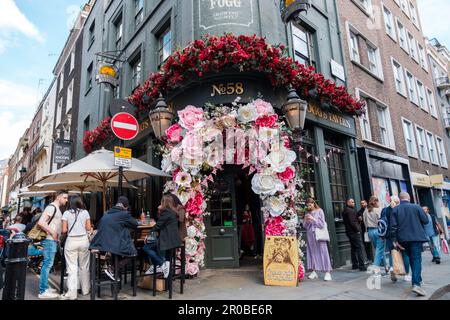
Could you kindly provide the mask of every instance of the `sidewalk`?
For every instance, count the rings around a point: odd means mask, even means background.
[[[238,269],[212,269],[202,270],[197,278],[186,280],[183,296],[179,292],[179,281],[175,281],[173,299],[200,300],[281,300],[285,299],[292,300],[426,300],[431,298],[434,292],[450,284],[450,255],[443,255],[441,265],[431,264],[431,255],[427,250],[423,254],[423,287],[427,293],[426,297],[419,298],[411,292],[411,283],[403,281],[403,277],[399,277],[398,283],[393,283],[388,275],[382,276],[378,290],[371,280],[373,290],[369,289],[367,283],[370,275],[365,272],[351,271],[349,266],[332,271],[333,281],[325,283],[322,279],[314,280],[306,279],[299,283],[298,287],[274,287],[264,286],[263,281],[262,266],[243,267]],[[168,292],[158,293],[156,297],[152,296],[151,291],[139,289],[136,297],[132,297],[132,291],[128,282],[119,295],[119,300],[168,300]],[[28,281],[38,281],[37,275],[27,277],[27,299],[37,299],[37,293],[33,296],[28,293],[29,286],[37,288]],[[111,300],[110,291],[106,287],[102,292],[102,300]],[[54,274],[50,276],[55,284],[59,283],[58,274]],[[450,299],[450,294],[443,293],[436,299]],[[80,299],[85,300],[90,298],[79,295]]]

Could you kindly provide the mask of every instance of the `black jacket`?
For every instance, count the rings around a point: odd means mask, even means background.
[[[361,228],[360,224],[358,220],[357,213],[354,209],[348,206],[347,205],[342,214],[343,220],[347,234],[352,234],[361,232]]]
[[[178,218],[176,213],[169,209],[164,209],[161,213],[159,218],[156,224],[152,229],[152,231],[159,231],[159,235],[157,243],[159,250],[163,251],[175,248],[181,246],[182,241],[179,234],[178,225]]]
[[[136,220],[131,216],[129,212],[120,207],[115,206],[108,211],[101,219],[99,222],[98,230],[91,243],[90,248],[111,253],[122,256],[136,256],[137,252],[130,234],[129,228],[137,228],[138,224]]]
[[[390,227],[390,238],[392,241],[405,242],[426,242],[429,240],[426,235],[424,228],[424,225],[428,223],[428,219],[422,208],[416,204],[412,204],[407,201],[401,201],[400,205],[399,205],[392,210],[389,223]]]

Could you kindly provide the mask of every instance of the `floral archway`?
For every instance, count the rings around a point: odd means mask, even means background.
[[[210,182],[214,182],[215,175],[222,169],[224,164],[239,164],[250,175],[254,173],[251,183],[253,192],[259,195],[263,204],[262,209],[266,235],[278,235],[293,236],[297,235],[296,228],[298,222],[299,194],[298,190],[302,184],[301,176],[294,164],[296,153],[290,149],[289,130],[284,122],[279,118],[271,104],[261,99],[245,104],[234,102],[231,106],[216,106],[208,105],[204,108],[189,106],[178,112],[179,121],[166,131],[167,140],[162,147],[162,169],[172,175],[172,181],[167,182],[164,191],[173,193],[179,197],[186,209],[187,234],[186,243],[186,273],[192,275],[198,273],[200,267],[204,265],[205,245],[205,231],[204,218],[207,214],[207,198],[210,191]],[[301,278],[304,272],[302,265],[299,272]],[[304,256],[299,246],[299,257]],[[300,247],[305,244],[299,239]]]

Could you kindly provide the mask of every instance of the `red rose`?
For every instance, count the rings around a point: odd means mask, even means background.
[[[278,178],[282,180],[284,182],[286,182],[294,178],[295,176],[295,171],[293,167],[291,166],[290,166],[286,168],[284,172],[280,173],[277,174]]]
[[[261,116],[256,119],[256,124],[260,127],[265,127],[272,128],[275,126],[277,119],[278,121],[278,116],[275,114],[268,116],[267,115]]]
[[[201,207],[203,203],[203,195],[199,192],[197,192],[194,198],[189,199],[187,203],[186,204],[186,211],[191,215],[198,216],[202,214],[202,210]]]
[[[181,136],[182,128],[179,124],[174,124],[165,131],[168,141],[175,143],[181,142],[183,138],[182,134]]]

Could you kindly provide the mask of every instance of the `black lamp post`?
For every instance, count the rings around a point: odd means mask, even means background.
[[[156,101],[155,109],[149,112],[149,116],[152,127],[155,135],[157,139],[161,140],[164,136],[166,131],[171,125],[174,116],[172,112],[167,108],[167,104],[165,100],[160,93],[160,97]]]
[[[23,177],[27,170],[23,165],[19,171],[20,175],[20,179],[19,192],[20,194],[20,190],[22,187],[23,181]],[[20,213],[21,197],[19,196],[17,212],[18,215]]]
[[[308,104],[305,100],[300,99],[295,89],[291,86],[288,90],[287,100],[286,103],[282,106],[282,110],[286,118],[287,123],[290,129],[301,136],[305,124]]]

